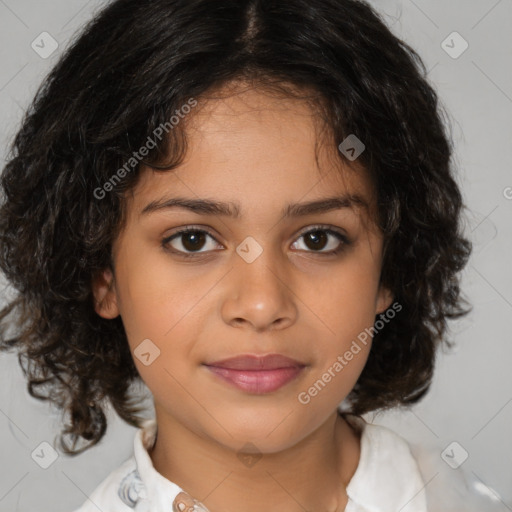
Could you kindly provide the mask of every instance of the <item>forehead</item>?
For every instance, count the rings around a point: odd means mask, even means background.
[[[365,170],[353,162],[350,168],[342,159],[327,130],[320,122],[317,110],[307,101],[291,97],[277,96],[264,90],[247,88],[219,92],[201,100],[191,116],[184,120],[187,148],[184,161],[173,171],[156,172],[144,167],[134,197],[134,206],[140,214],[150,202],[157,202],[170,195],[193,198],[214,198],[232,205],[233,212],[241,218],[261,208],[274,208],[282,213],[284,205],[339,195],[359,197],[362,201],[353,201],[351,206],[357,210],[372,202],[373,190]]]

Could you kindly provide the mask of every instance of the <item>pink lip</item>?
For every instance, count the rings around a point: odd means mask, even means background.
[[[303,369],[305,365],[297,361],[278,354],[271,354],[264,356],[244,355],[215,362],[206,364],[207,368],[220,378],[230,383],[239,389],[249,392],[259,394],[269,393],[280,388],[295,378]]]
[[[248,392],[260,394],[272,392],[280,388],[297,376],[302,371],[303,367],[292,367],[269,370],[235,370],[211,366],[207,366],[213,373],[242,390]]]

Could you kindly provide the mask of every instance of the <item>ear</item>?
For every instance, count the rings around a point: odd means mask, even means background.
[[[385,287],[381,284],[379,288],[376,304],[376,314],[379,314],[385,311],[392,303],[394,298],[393,295],[389,289]]]
[[[102,317],[108,319],[116,318],[120,313],[118,307],[113,273],[109,268],[102,271],[94,273],[92,279],[92,288],[94,299],[94,308],[97,314]]]

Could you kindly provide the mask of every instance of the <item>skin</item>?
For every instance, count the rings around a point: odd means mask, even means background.
[[[364,208],[344,208],[300,217],[282,218],[280,211],[290,203],[310,201],[355,192],[374,205],[375,192],[363,169],[347,169],[334,145],[321,144],[315,160],[315,144],[320,136],[314,112],[304,101],[274,97],[260,89],[240,88],[227,90],[223,98],[204,100],[186,120],[188,148],[184,162],[173,172],[157,172],[144,168],[140,181],[126,200],[127,216],[125,227],[113,245],[114,273],[107,269],[93,281],[97,313],[106,319],[121,315],[132,353],[143,340],[150,339],[161,352],[148,367],[134,357],[140,375],[153,394],[159,434],[150,455],[156,470],[205,504],[211,512],[344,511],[347,501],[345,489],[357,467],[360,455],[360,435],[335,411],[354,386],[367,360],[372,340],[305,406],[296,398],[327,371],[365,328],[372,327],[376,316],[392,304],[391,292],[379,286],[382,256],[382,237]],[[307,364],[299,376],[275,392],[259,395],[242,391],[217,378],[203,363],[247,353],[256,354],[280,353]],[[239,203],[240,218],[199,214],[183,209],[163,209],[144,215],[139,214],[148,203],[178,196]],[[164,250],[161,241],[185,226],[210,230],[195,252],[188,236],[178,236],[167,246],[195,256],[188,259]],[[353,243],[344,246],[336,237],[323,231],[325,242],[315,247],[304,234],[320,223],[345,234]],[[264,251],[250,264],[235,251],[247,236],[253,237]],[[251,442],[262,457],[249,468],[237,456],[245,445]],[[337,256],[324,254],[342,245],[343,249]]]

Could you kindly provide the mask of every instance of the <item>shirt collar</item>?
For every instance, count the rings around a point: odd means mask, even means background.
[[[347,494],[354,503],[370,511],[393,510],[421,512],[427,512],[423,480],[405,439],[386,427],[375,424],[368,423],[361,417],[349,414],[343,417],[361,433],[361,450],[359,464],[347,487]]]
[[[153,463],[148,452],[154,445],[156,438],[157,426],[156,419],[154,418],[145,421],[136,433],[134,441],[134,457],[136,462],[137,470],[145,488],[146,499],[148,500],[149,510],[161,510],[172,511],[175,498],[183,489],[163,476],[154,468]]]
[[[416,464],[405,441],[392,431],[384,427],[368,423],[363,418],[350,414],[344,414],[345,419],[360,433],[361,445],[360,459],[356,470],[347,487],[347,495],[354,503],[371,511],[380,511],[385,503],[386,510],[399,510],[406,512],[410,510],[425,512],[423,483]],[[148,500],[148,510],[173,510],[173,504],[179,493],[184,493],[183,489],[156,471],[148,452],[155,444],[157,428],[156,418],[145,421],[135,435],[134,446],[134,454],[137,470],[144,487],[141,496]]]

